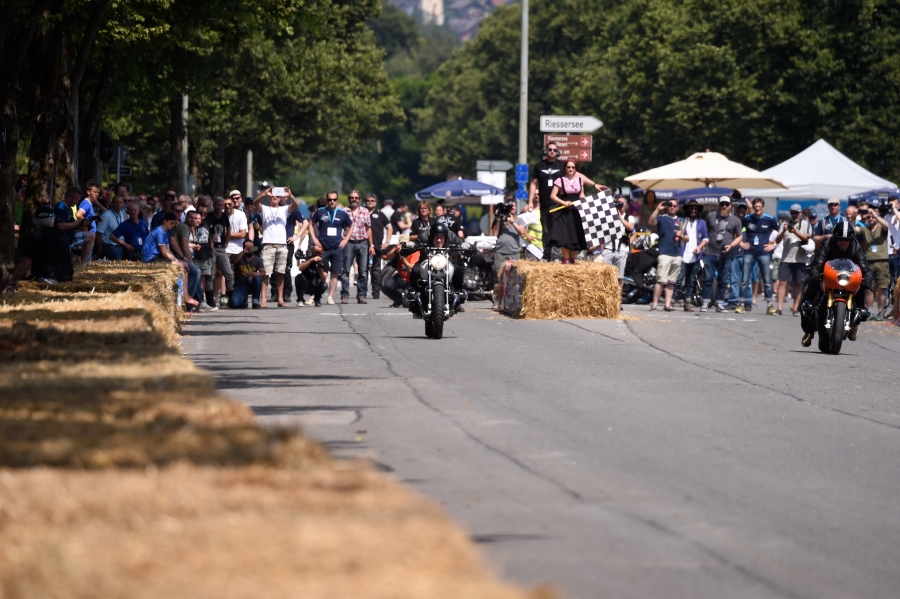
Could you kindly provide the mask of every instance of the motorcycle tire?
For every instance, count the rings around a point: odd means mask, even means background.
[[[432,338],[434,335],[434,331],[432,322],[430,320],[426,320],[425,323],[425,333],[428,338]]]
[[[844,327],[846,316],[847,305],[842,302],[834,302],[833,309],[834,319],[831,331],[830,352],[835,355],[839,354],[841,349],[844,333]]]
[[[435,339],[441,339],[443,334],[445,297],[445,289],[443,283],[434,283],[432,290],[431,321],[432,325],[432,333],[431,337]]]

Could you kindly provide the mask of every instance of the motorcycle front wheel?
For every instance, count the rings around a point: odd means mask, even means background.
[[[444,283],[434,283],[432,290],[431,321],[432,327],[432,333],[431,337],[435,339],[442,339],[444,321],[445,291]],[[426,325],[426,335],[427,333],[427,323]]]
[[[834,318],[831,331],[831,343],[830,352],[836,355],[840,353],[844,334],[844,327],[846,316],[847,305],[842,302],[835,302],[832,307]]]

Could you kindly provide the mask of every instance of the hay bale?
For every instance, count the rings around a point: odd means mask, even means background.
[[[611,265],[592,262],[580,262],[573,265],[525,261],[520,261],[504,268],[504,293],[501,308],[504,312],[517,317],[543,320],[589,318],[614,319],[619,317],[620,295],[618,284],[618,270]]]

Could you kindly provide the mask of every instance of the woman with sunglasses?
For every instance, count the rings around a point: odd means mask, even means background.
[[[578,199],[584,198],[583,182],[577,171],[577,162],[572,159],[568,159],[565,164],[564,175],[554,181],[554,185],[551,195],[551,201],[565,208],[557,210],[551,214],[551,227],[550,244],[561,247],[563,264],[575,264],[575,258],[579,251],[586,249],[586,244],[580,216],[577,209],[573,207],[573,202]]]
[[[431,205],[426,201],[420,201],[417,208],[418,217],[413,221],[409,230],[410,234],[410,241],[417,241],[421,235],[423,237],[422,242],[427,242],[430,229],[433,223],[430,219],[431,215]]]

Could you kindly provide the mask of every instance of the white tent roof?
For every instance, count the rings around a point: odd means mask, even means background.
[[[808,148],[784,162],[761,172],[766,175],[785,184],[789,189],[769,189],[753,190],[752,195],[765,198],[806,199],[822,199],[834,197],[845,199],[850,195],[881,188],[896,188],[895,184],[879,177],[859,166],[824,140],[820,139]]]

